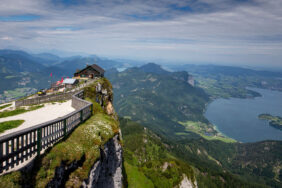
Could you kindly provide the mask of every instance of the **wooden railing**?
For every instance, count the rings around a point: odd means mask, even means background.
[[[30,159],[34,157],[39,155],[46,149],[61,139],[65,137],[75,129],[79,124],[83,122],[91,116],[93,108],[93,104],[87,101],[83,100],[84,96],[83,90],[72,96],[72,106],[77,110],[63,117],[50,121],[41,124],[19,131],[0,137],[0,174],[10,171],[17,167],[25,162],[29,162]]]
[[[50,102],[55,102],[65,100],[70,100],[72,97],[73,93],[57,93],[59,94],[54,94],[50,95],[42,96],[34,98],[28,99],[19,100],[15,101],[15,106],[17,107],[24,106],[35,105]]]
[[[25,106],[41,104],[43,103],[56,102],[64,100],[69,100],[72,98],[73,94],[80,90],[86,86],[91,84],[97,79],[92,79],[78,86],[67,92],[63,93],[59,93],[42,96],[39,96],[34,98],[18,100],[15,101],[15,107]]]

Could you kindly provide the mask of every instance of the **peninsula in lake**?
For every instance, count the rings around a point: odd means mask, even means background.
[[[267,121],[269,121],[269,125],[280,130],[282,130],[282,118],[278,116],[273,116],[269,114],[261,114],[259,115],[259,119],[269,120]]]

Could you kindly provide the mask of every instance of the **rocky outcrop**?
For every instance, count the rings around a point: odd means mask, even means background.
[[[93,188],[91,187],[100,188],[121,188],[122,186],[122,182],[123,178],[122,173],[122,149],[119,138],[119,135],[116,135],[115,137],[111,139],[104,145],[104,149],[101,149],[101,156],[99,160],[94,164],[92,168],[88,179],[83,182],[83,187],[88,188]]]
[[[103,80],[100,84],[100,82],[95,82],[92,84],[84,88],[85,94],[88,97],[93,99],[104,108],[106,108],[109,102],[112,103],[113,101],[113,94],[112,87],[110,83],[107,79],[103,78]]]
[[[179,186],[179,188],[198,188],[196,180],[195,182],[193,182],[187,178],[187,177],[184,173],[183,178],[183,180],[181,182]]]
[[[79,161],[75,161],[70,164],[71,165],[66,165],[62,163],[59,167],[56,168],[55,175],[53,179],[48,183],[46,187],[51,188],[57,188],[64,187],[64,185],[66,181],[67,180],[70,173],[81,166],[85,159],[85,156],[83,156]]]
[[[188,83],[192,86],[194,87],[195,85],[195,81],[193,77],[194,76],[189,75],[188,79]]]
[[[99,159],[95,163],[90,171],[88,179],[82,183],[82,187],[89,188],[121,188],[123,180],[122,169],[122,147],[120,143],[120,139],[119,135],[116,135],[105,144],[103,148],[100,149],[101,154]],[[79,161],[75,161],[68,165],[62,164],[58,167],[56,169],[54,178],[50,181],[46,187],[55,188],[64,187],[65,184],[71,172],[72,172],[81,166],[85,159],[84,155]]]
[[[106,107],[106,113],[109,115],[111,115],[115,113],[113,106],[111,102],[108,102],[108,103]]]

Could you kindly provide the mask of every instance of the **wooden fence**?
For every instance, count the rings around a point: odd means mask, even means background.
[[[15,107],[25,106],[34,105],[51,102],[56,102],[64,100],[68,100],[72,99],[73,94],[80,90],[86,86],[92,84],[97,78],[93,79],[88,80],[84,83],[80,85],[68,92],[64,93],[50,94],[52,95],[39,96],[35,98],[28,99],[18,100],[15,101]]]
[[[72,97],[73,93],[61,93],[59,94],[55,94],[42,96],[34,98],[28,99],[19,100],[15,101],[15,107],[26,106],[31,105],[35,105],[49,102],[53,102],[65,100],[70,100]]]
[[[93,104],[87,101],[83,100],[84,96],[83,90],[72,96],[72,106],[77,110],[63,117],[50,121],[19,131],[0,137],[0,174],[9,171],[25,162],[34,157],[40,155],[40,153],[57,142],[61,139],[65,137],[75,129],[79,124],[83,122],[91,116],[93,108]]]

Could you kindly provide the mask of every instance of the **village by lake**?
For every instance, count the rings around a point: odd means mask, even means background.
[[[252,98],[244,99],[235,98],[225,99],[217,99],[208,105],[205,114],[206,118],[217,127],[218,130],[227,136],[235,139],[241,142],[253,142],[265,140],[282,140],[282,131],[270,126],[268,121],[259,119],[258,115],[265,113],[270,114],[274,116],[282,116],[282,92],[275,91],[255,88],[251,88],[251,90],[258,92],[263,96],[250,99]]]

